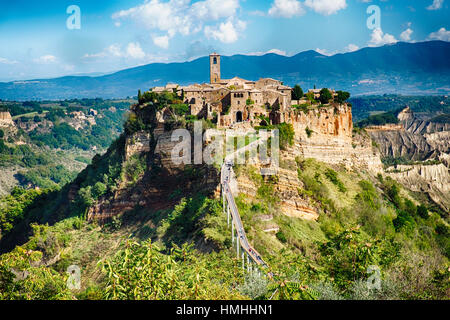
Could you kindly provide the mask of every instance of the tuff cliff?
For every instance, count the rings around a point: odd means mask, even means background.
[[[353,168],[378,172],[382,171],[382,165],[379,153],[372,145],[370,138],[364,133],[353,132],[352,109],[350,105],[346,104],[330,104],[332,105],[318,107],[304,111],[294,111],[283,114],[279,120],[292,124],[295,131],[295,138],[294,153],[298,156],[305,158],[313,158],[326,163],[333,164],[342,164],[350,169]]]
[[[5,127],[14,126],[14,123],[11,116],[10,112],[6,111],[0,111],[0,127]]]
[[[441,123],[430,120],[417,118],[411,108],[407,107],[398,114],[399,124],[389,130],[373,127],[368,130],[369,134],[376,143],[381,153],[382,157],[389,158],[401,158],[410,161],[428,161],[438,162],[437,164],[433,163],[402,165],[398,165],[393,168],[388,169],[389,174],[394,178],[413,191],[425,193],[435,202],[448,212],[450,208],[449,188],[450,184],[449,176],[450,164],[450,123],[443,122]]]
[[[132,108],[130,117],[148,125],[147,129],[127,134],[124,143],[124,167],[138,157],[145,158],[145,171],[132,187],[126,178],[115,192],[113,199],[102,199],[89,210],[89,217],[102,219],[132,210],[136,207],[150,207],[154,210],[172,206],[180,199],[171,199],[170,195],[180,189],[184,192],[204,192],[217,195],[219,183],[219,169],[213,166],[201,165],[194,166],[176,165],[172,162],[171,153],[177,142],[171,141],[171,131],[165,129],[169,118],[166,109],[150,114],[151,106],[137,106]],[[279,121],[292,123],[295,133],[294,144],[280,153],[280,167],[277,173],[276,192],[280,197],[282,210],[288,216],[312,220],[319,218],[319,211],[317,206],[299,195],[299,191],[303,186],[298,177],[296,160],[310,158],[334,165],[343,165],[349,169],[367,170],[376,173],[383,170],[379,155],[373,147],[370,139],[366,134],[354,134],[351,107],[345,104],[311,109],[307,112],[292,112],[283,114]],[[253,182],[245,174],[238,177],[240,192],[254,198],[257,191]]]

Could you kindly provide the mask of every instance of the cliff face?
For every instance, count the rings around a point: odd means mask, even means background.
[[[326,163],[333,164],[342,164],[349,168],[354,168],[379,172],[383,169],[379,154],[372,146],[370,138],[357,135],[353,135],[352,108],[345,104],[318,108],[304,112],[298,113],[290,112],[280,119],[293,125],[295,132],[295,145],[294,152],[299,156],[306,158],[313,158]]]
[[[171,155],[173,149],[178,142],[171,142],[171,132],[164,130],[166,118],[163,111],[156,113],[148,113],[149,108],[142,106],[134,106],[131,118],[139,119],[149,128],[126,135],[124,150],[125,167],[138,156],[145,159],[146,164],[145,173],[132,186],[125,179],[115,193],[113,199],[102,199],[89,212],[89,218],[105,218],[129,211],[138,206],[157,210],[171,207],[180,200],[169,196],[177,190],[181,190],[183,194],[203,192],[217,195],[220,188],[219,170],[215,167],[203,165],[194,166],[176,165],[172,162]],[[303,188],[297,173],[296,157],[305,158],[312,158],[331,164],[342,164],[350,169],[369,170],[375,172],[383,170],[379,155],[372,146],[369,135],[352,135],[353,128],[351,107],[343,105],[317,108],[305,112],[288,112],[281,114],[279,120],[293,124],[295,135],[295,145],[281,152],[281,164],[277,177],[277,181],[274,187],[281,200],[282,211],[288,216],[314,220],[318,218],[318,209],[306,199],[302,199],[298,190]],[[238,176],[238,191],[254,198],[258,190],[246,174]]]
[[[405,165],[401,165],[397,166],[395,171],[388,171],[389,175],[413,191],[427,193],[436,203],[440,204],[445,211],[450,212],[450,171],[448,167],[443,164],[436,165],[415,165],[411,166]]]
[[[435,123],[428,120],[423,120],[416,118],[409,106],[399,113],[398,118],[400,122],[398,126],[392,127],[388,130],[384,128],[378,128],[372,127],[367,130],[378,145],[383,157],[403,157],[407,159],[420,161],[432,159],[438,159],[441,154],[450,152],[450,123]]]
[[[395,158],[402,157],[408,160],[419,161],[438,160],[443,163],[435,165],[396,166],[395,170],[388,169],[389,174],[411,190],[428,194],[431,199],[443,207],[444,210],[449,211],[450,205],[449,189],[450,187],[449,172],[450,164],[450,123],[435,123],[431,121],[417,118],[408,106],[398,114],[400,128],[392,128],[392,130],[378,130],[374,129],[368,130],[369,134],[376,142],[383,157],[390,157]]]
[[[0,127],[5,127],[14,126],[14,123],[12,119],[11,114],[7,111],[0,111]]]

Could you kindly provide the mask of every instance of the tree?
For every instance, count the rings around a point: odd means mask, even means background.
[[[350,98],[350,94],[349,92],[341,91],[337,91],[337,99],[336,97],[337,102],[341,104],[343,103]]]
[[[319,99],[322,104],[328,104],[331,99],[332,99],[332,95],[330,91],[326,88],[322,88],[320,92],[320,97]]]
[[[417,213],[421,218],[426,219],[429,217],[428,212],[428,210],[426,206],[422,204],[421,205],[417,207]]]
[[[0,129],[0,138],[1,140],[4,136],[4,131]]]
[[[304,94],[302,89],[298,84],[294,86],[292,93],[292,99],[294,100],[298,100],[302,99]]]
[[[139,104],[141,104],[142,96],[141,90],[139,88],[138,93],[138,100]]]

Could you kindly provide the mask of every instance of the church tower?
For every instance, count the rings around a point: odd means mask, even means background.
[[[210,55],[210,82],[211,84],[220,83],[221,78],[220,63],[220,55],[216,53],[214,53]]]

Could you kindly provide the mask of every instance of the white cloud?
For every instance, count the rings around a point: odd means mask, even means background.
[[[308,7],[318,13],[324,15],[329,15],[337,13],[338,11],[346,8],[347,6],[346,0],[306,0],[305,2],[305,6]]]
[[[381,28],[377,28],[375,29],[374,29],[371,35],[371,39],[369,42],[369,46],[380,46],[388,44],[393,44],[399,41],[392,35],[388,34],[389,33],[384,34]]]
[[[267,53],[271,53],[284,56],[288,55],[285,53],[287,52],[282,50],[276,49],[272,49],[268,51],[267,52]]]
[[[286,51],[285,51],[278,49],[275,48],[264,52],[254,52],[248,53],[245,55],[252,56],[261,56],[266,54],[270,54],[270,53],[284,56],[288,56],[287,55]]]
[[[330,56],[334,55],[338,53],[338,51],[329,51],[326,49],[324,49],[316,48],[315,51],[321,54],[326,56]]]
[[[146,0],[143,4],[132,8],[114,13],[111,17],[115,20],[130,19],[147,29],[161,31],[166,34],[153,37],[153,42],[160,47],[164,48],[168,48],[170,39],[177,34],[186,35],[197,33],[207,27],[211,30],[217,27],[206,24],[216,22],[222,19],[227,20],[236,16],[237,10],[240,7],[239,0],[204,0],[191,3],[191,0],[171,0],[164,2],[161,0]],[[223,40],[230,41],[230,29],[232,28],[228,22],[223,22],[217,28],[228,28],[228,36],[220,36]]]
[[[344,51],[347,52],[353,52],[359,50],[359,46],[358,46],[354,44],[349,44],[349,45],[345,47]]]
[[[289,18],[296,16],[302,15],[306,12],[305,11],[301,3],[297,0],[275,0],[268,12],[268,14],[271,16]]]
[[[43,64],[48,64],[53,63],[57,61],[57,58],[55,56],[51,55],[45,55],[38,58],[32,60],[36,63]]]
[[[126,56],[135,59],[141,59],[145,58],[146,55],[138,42],[134,42],[136,43],[129,43],[126,50]]]
[[[232,43],[238,40],[239,36],[239,33],[246,29],[246,23],[242,21],[238,20],[235,23],[231,18],[227,21],[222,23],[217,27],[205,26],[204,32],[207,38],[212,38],[220,41],[224,43]]]
[[[447,29],[443,27],[437,31],[430,34],[428,37],[429,40],[435,40],[450,41],[450,30],[445,30]]]
[[[9,64],[7,65],[17,64],[18,62],[14,60],[10,60],[5,58],[0,57],[0,64]]]
[[[404,41],[410,41],[411,39],[411,35],[413,32],[414,31],[410,28],[407,29],[400,34],[400,39]]]
[[[106,58],[110,57],[115,58],[125,58],[138,59],[138,60],[146,58],[147,55],[145,53],[138,42],[131,42],[127,45],[125,50],[122,50],[121,45],[117,44],[113,44],[106,48],[101,52],[93,54],[86,54],[82,57],[85,59],[91,59]]]
[[[444,0],[433,0],[433,3],[425,9],[430,10],[437,10],[441,9],[443,4]]]
[[[153,40],[154,44],[159,47],[166,49],[169,47],[169,36],[161,36],[157,37],[154,37]]]

